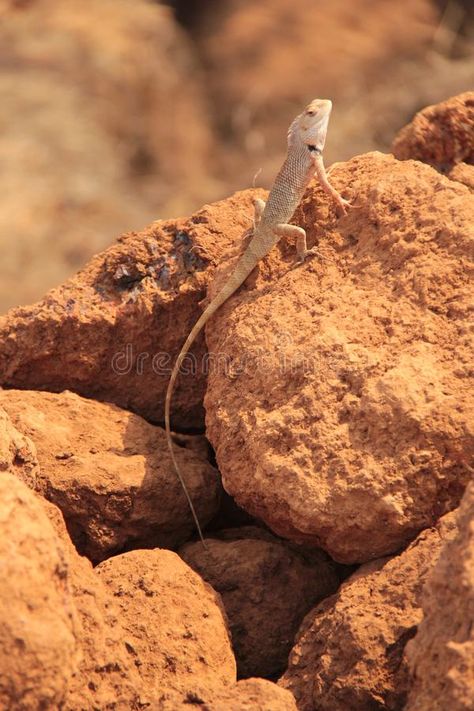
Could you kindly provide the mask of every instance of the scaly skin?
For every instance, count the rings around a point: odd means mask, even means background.
[[[350,205],[329,183],[322,158],[328,123],[332,105],[330,101],[315,99],[292,123],[288,132],[288,149],[287,156],[276,178],[266,203],[261,200],[255,200],[255,225],[250,242],[239,259],[233,272],[222,289],[206,308],[190,332],[175,362],[168,385],[165,403],[165,426],[168,446],[175,470],[188,502],[200,538],[205,548],[203,535],[195,509],[176,459],[171,438],[170,419],[171,400],[175,382],[184,359],[196,337],[211,317],[220,307],[242,284],[261,260],[282,237],[296,236],[297,261],[303,262],[308,256],[316,254],[316,249],[307,249],[305,230],[300,227],[288,224],[296,209],[312,177],[316,173],[323,187],[337,203],[344,213]]]

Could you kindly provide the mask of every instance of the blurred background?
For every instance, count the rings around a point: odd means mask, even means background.
[[[421,108],[474,87],[474,0],[174,0],[0,0],[0,314],[15,305],[32,302],[80,268],[92,254],[107,246],[124,230],[139,229],[155,219],[187,215],[204,204],[251,185],[258,170],[257,185],[268,187],[284,155],[287,124],[306,102],[315,97],[332,98],[334,105],[326,151],[326,164],[374,149],[387,151],[395,134]]]

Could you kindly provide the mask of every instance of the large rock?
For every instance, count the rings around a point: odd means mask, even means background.
[[[0,153],[2,157],[0,223],[0,313],[14,305],[38,299],[44,291],[61,282],[96,252],[108,245],[115,234],[155,219],[157,215],[184,214],[215,192],[207,158],[214,139],[207,120],[202,78],[193,57],[191,43],[175,21],[169,8],[142,0],[36,0],[32,2],[2,2],[0,32]]]
[[[254,676],[273,677],[284,669],[294,637],[303,617],[315,604],[335,591],[338,585],[338,579],[334,566],[320,550],[306,556],[258,528],[247,527],[219,532],[216,538],[207,538],[207,551],[200,542],[187,544],[179,550],[179,555],[220,593],[229,621],[233,647],[238,665],[238,675],[244,678]],[[221,534],[225,540],[219,540]]]
[[[188,505],[171,463],[163,430],[149,424],[139,417],[110,404],[94,402],[68,392],[59,394],[28,391],[0,391],[0,402],[20,432],[35,442],[40,470],[36,478],[35,488],[61,509],[77,549],[95,562],[127,547],[161,545],[166,546],[179,545],[189,538],[194,528]],[[209,521],[217,510],[221,488],[217,472],[203,455],[187,447],[176,447],[176,453],[201,523]]]
[[[432,106],[429,106],[418,112],[410,124],[401,129],[391,145],[394,156],[400,160],[415,159],[429,164],[442,172],[449,172],[459,163],[474,164],[474,91],[469,91]]]
[[[68,564],[64,549],[47,517],[37,496],[9,472],[0,474],[0,557],[1,565],[0,588],[0,707],[5,710],[34,711],[49,708],[61,708],[78,659],[78,647],[76,641],[76,620],[70,585]]]
[[[113,596],[94,571],[91,562],[84,557],[79,556],[68,535],[62,515],[58,508],[42,498],[41,505],[62,544],[68,567],[68,577],[67,581],[75,611],[75,636],[78,653],[78,661],[68,684],[67,693],[61,708],[65,711],[85,711],[91,709],[109,709],[113,711],[137,711],[152,702],[151,690],[144,681],[127,646],[126,635],[121,623],[120,611],[114,600]]]
[[[408,668],[404,656],[405,645],[414,634],[422,618],[421,599],[423,585],[445,541],[455,535],[455,513],[450,513],[434,528],[422,532],[406,551],[398,556],[365,564],[343,584],[337,594],[326,600],[309,613],[301,627],[289,659],[288,669],[279,683],[294,693],[299,711],[365,711],[379,709],[387,711],[399,711],[403,708],[409,686]]]
[[[188,219],[156,223],[142,232],[125,235],[113,246],[97,256],[76,276],[50,293],[39,304],[13,310],[0,320],[0,384],[4,386],[55,391],[70,389],[88,397],[109,401],[136,412],[149,419],[163,421],[164,397],[172,365],[186,337],[200,314],[199,301],[204,297],[211,267],[220,261],[233,242],[239,240],[252,223],[253,213],[252,198],[264,193],[247,191],[219,203],[204,207]],[[203,426],[203,400],[206,366],[203,334],[197,341],[183,369],[183,376],[178,380],[172,405],[172,421],[175,427],[196,429]]]
[[[127,649],[113,598],[97,576],[88,560],[78,555],[67,534],[62,516],[57,508],[31,491],[20,480],[8,473],[2,473],[0,480],[0,557],[2,564],[0,603],[0,708],[14,711],[37,711],[62,708],[66,711],[75,711],[95,708],[122,711],[139,710],[150,698]]]
[[[458,514],[458,535],[443,547],[438,561],[428,579],[422,597],[423,619],[414,638],[407,646],[407,654],[411,675],[411,690],[405,711],[471,711],[474,707],[474,484],[470,484],[463,498]]]
[[[378,153],[358,157],[335,169],[331,180],[355,206],[340,220],[316,186],[310,187],[294,221],[307,228],[309,245],[318,244],[321,254],[294,270],[295,245],[283,243],[266,258],[244,287],[220,309],[205,331],[209,348],[227,366],[211,370],[206,398],[208,436],[214,448],[225,488],[247,512],[264,520],[278,535],[324,549],[340,563],[364,562],[396,551],[443,514],[457,506],[469,477],[469,464],[474,452],[473,418],[467,394],[473,353],[468,331],[471,291],[469,269],[473,254],[472,228],[474,201],[467,188],[444,177],[425,164],[399,161]],[[211,288],[211,298],[228,275],[233,263],[226,263],[217,273]]]
[[[133,660],[159,708],[174,701],[177,705],[187,700],[189,704],[193,698],[211,698],[215,692],[234,684],[236,680],[236,667],[220,599],[212,589],[173,552],[157,549],[152,551],[132,551],[105,561],[96,567],[96,572],[114,597],[119,609],[119,616],[124,632],[124,641]]]
[[[97,566],[96,573],[114,598],[113,603],[122,631],[122,641],[129,653],[129,658],[139,672],[146,695],[142,692],[141,700],[152,700],[151,707],[164,711],[187,710],[191,707],[213,711],[296,711],[294,699],[290,693],[265,680],[251,679],[236,684],[236,666],[226,625],[226,619],[220,596],[175,554],[169,551],[156,549],[147,551],[133,551],[110,559]]]

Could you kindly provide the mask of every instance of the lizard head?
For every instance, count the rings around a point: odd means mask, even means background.
[[[301,142],[309,147],[310,150],[315,149],[322,151],[325,143],[329,119],[332,108],[332,101],[323,99],[314,99],[306,108],[302,113],[297,116],[291,125],[288,134],[288,145],[293,145],[297,142]]]

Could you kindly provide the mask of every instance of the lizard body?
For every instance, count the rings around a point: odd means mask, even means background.
[[[175,382],[184,359],[196,337],[211,317],[221,306],[243,283],[260,261],[282,237],[295,236],[298,261],[302,262],[307,257],[316,253],[315,249],[307,249],[305,229],[288,224],[315,172],[323,186],[344,212],[350,205],[329,183],[324,166],[322,155],[332,103],[328,100],[316,100],[309,104],[305,110],[294,119],[288,131],[288,150],[286,158],[275,180],[266,203],[258,198],[255,202],[254,228],[249,242],[225,285],[205,309],[189,334],[175,362],[168,385],[165,403],[165,427],[168,446],[175,470],[188,502],[201,542],[205,545],[199,521],[173,450],[170,425],[171,399]]]

